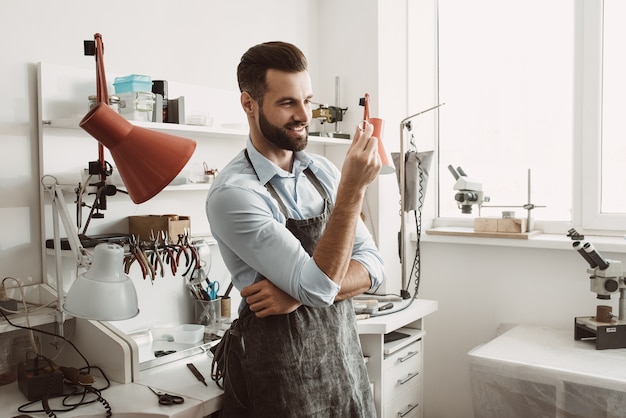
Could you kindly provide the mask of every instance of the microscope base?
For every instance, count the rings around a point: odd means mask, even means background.
[[[609,349],[626,348],[626,322],[621,320],[614,320],[613,323],[599,322],[595,320],[595,317],[575,317],[575,340],[595,340],[596,350]]]

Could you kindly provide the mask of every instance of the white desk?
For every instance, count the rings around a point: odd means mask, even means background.
[[[151,418],[163,418],[167,417],[182,418],[201,418],[209,415],[219,410],[222,392],[210,378],[211,357],[206,354],[197,355],[141,372],[140,381],[128,384],[111,383],[111,387],[102,392],[102,397],[108,401],[112,408],[113,416],[117,418],[130,418],[134,417]],[[0,403],[2,407],[2,417],[9,417],[19,415],[17,408],[28,401],[20,391],[16,382],[0,387]],[[104,407],[98,402],[83,406],[67,413],[56,413],[57,417],[104,417]],[[158,398],[149,390],[147,386],[173,394],[178,394],[186,399],[182,405],[162,406],[158,405]],[[193,362],[206,379],[208,387],[199,382],[186,366],[188,362]],[[33,417],[45,417],[45,413],[27,413]],[[54,408],[58,405],[55,399],[50,405]],[[41,403],[37,403],[33,409],[41,409]]]
[[[109,402],[113,410],[113,416],[117,418],[128,418],[140,416],[144,418],[170,417],[181,418],[199,418],[206,417],[220,409],[222,392],[210,378],[211,356],[203,353],[140,372],[140,380],[127,384],[112,383],[110,388],[102,392],[102,396]],[[437,301],[421,300],[417,299],[408,309],[359,321],[357,325],[364,353],[369,359],[367,366],[371,382],[373,383],[378,415],[382,417],[391,414],[390,402],[398,398],[400,391],[389,384],[385,385],[385,377],[394,368],[404,371],[404,365],[396,365],[396,357],[402,354],[402,350],[412,350],[411,346],[419,346],[419,362],[420,368],[422,356],[421,341],[424,334],[422,319],[427,315],[436,311],[438,307]],[[17,408],[27,402],[15,383],[0,387],[0,404],[2,408],[2,417],[18,415]],[[98,402],[78,408],[70,413],[56,413],[59,418],[83,416],[104,417],[104,409]],[[182,405],[170,406],[159,406],[157,398],[146,386],[169,393],[182,396],[186,399]],[[384,334],[396,330],[412,333],[410,338],[393,343],[384,344]],[[421,416],[421,372],[418,385],[405,395],[419,398],[419,408],[406,417]],[[185,365],[191,361],[205,377],[208,387],[197,380]],[[28,413],[33,417],[45,417],[45,413]],[[396,304],[396,310],[409,303],[405,301]],[[405,410],[410,401],[397,407]],[[383,416],[386,406],[389,411]]]
[[[607,418],[626,417],[626,349],[596,350],[593,341],[574,341],[573,323],[571,330],[558,330],[540,326],[518,325],[491,341],[469,352],[475,416],[483,418],[574,417]]]

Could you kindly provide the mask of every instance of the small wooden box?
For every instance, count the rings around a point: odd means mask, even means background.
[[[521,233],[527,232],[526,229],[527,220],[518,218],[503,218],[498,220],[498,232]]]
[[[474,218],[474,232],[490,232],[513,233],[522,233],[526,232],[526,219],[512,218]]]
[[[190,217],[177,215],[143,215],[139,216],[132,216],[128,217],[129,227],[129,234],[137,235],[140,241],[149,241],[152,233],[156,234],[160,231],[165,231],[169,238],[170,243],[174,243],[178,241],[178,235],[190,232]]]
[[[498,232],[498,220],[500,219],[494,218],[474,218],[474,232]]]

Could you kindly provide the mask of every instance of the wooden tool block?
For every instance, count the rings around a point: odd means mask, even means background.
[[[474,218],[474,232],[492,232],[515,233],[521,233],[526,232],[526,219],[512,218]]]
[[[498,220],[500,219],[494,218],[474,218],[474,230],[477,232],[498,232]]]
[[[521,233],[526,231],[526,225],[527,221],[526,219],[512,218],[503,218],[498,220],[498,232]]]
[[[171,244],[178,241],[178,234],[185,234],[185,230],[190,231],[190,216],[168,215],[142,215],[138,216],[128,216],[129,226],[129,234],[133,234],[139,236],[140,241],[149,241],[152,233],[157,234],[161,231],[167,232]]]

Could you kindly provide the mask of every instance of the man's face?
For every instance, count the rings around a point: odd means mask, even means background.
[[[259,106],[258,115],[259,130],[266,139],[281,149],[293,151],[301,151],[306,147],[308,139],[308,129],[311,118],[311,107],[312,91],[310,79],[308,72],[290,73],[274,70],[269,70],[266,77],[267,89],[263,99],[263,104]]]

